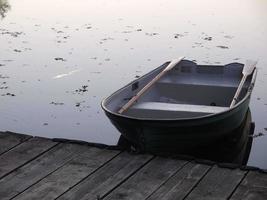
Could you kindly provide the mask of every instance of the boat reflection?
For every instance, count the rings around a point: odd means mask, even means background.
[[[248,160],[251,149],[253,137],[254,129],[255,125],[251,120],[251,114],[249,109],[246,116],[246,117],[240,126],[225,137],[222,138],[213,143],[206,146],[199,146],[195,148],[189,149],[184,149],[178,148],[174,150],[173,148],[167,148],[165,144],[163,148],[159,148],[158,151],[155,148],[153,152],[148,152],[156,155],[171,156],[181,155],[192,156],[198,159],[202,159],[214,161],[222,163],[231,163],[243,165],[246,165]],[[127,150],[139,152],[139,149],[128,141],[122,136],[121,136],[118,142],[118,146]]]

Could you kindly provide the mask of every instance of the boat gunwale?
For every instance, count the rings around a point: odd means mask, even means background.
[[[208,115],[186,118],[146,118],[134,117],[121,114],[115,112],[108,109],[105,105],[106,102],[115,95],[119,93],[127,87],[131,85],[137,81],[152,73],[165,65],[166,65],[171,61],[167,62],[166,62],[153,70],[143,75],[137,79],[132,81],[113,93],[109,96],[105,98],[101,101],[101,106],[104,111],[110,113],[108,114],[114,115],[117,117],[131,120],[142,121],[153,121],[157,122],[162,121],[160,122],[166,121],[164,122],[171,121],[177,121],[184,122],[182,121],[202,120],[209,118],[216,117],[223,114],[228,113],[236,109],[244,102],[249,98],[251,94],[255,84],[257,72],[257,68],[254,69],[249,87],[247,92],[243,99],[233,106],[233,107],[221,112],[208,114]],[[236,62],[235,62],[220,66],[224,67],[230,64],[240,64],[244,65],[244,64]],[[200,65],[202,66],[211,66],[209,65]],[[198,66],[200,66],[199,65],[195,64]]]

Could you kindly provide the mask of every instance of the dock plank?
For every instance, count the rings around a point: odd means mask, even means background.
[[[27,135],[11,133],[12,132],[0,132],[0,155],[5,152],[14,147],[30,138],[32,137],[28,135]]]
[[[267,198],[267,178],[266,174],[263,174],[259,172],[254,171],[250,171],[248,174],[239,186],[233,195],[230,199],[233,200],[266,200]]]
[[[133,174],[154,157],[150,155],[136,155],[130,154],[126,152],[123,152],[108,163],[102,168],[97,171],[83,181],[78,185],[70,190],[59,198],[59,200],[75,200],[77,199],[82,200],[95,199],[99,198],[100,199],[106,195]]]
[[[22,192],[29,187],[55,170],[63,165],[82,151],[88,151],[92,152],[99,151],[98,149],[86,147],[80,145],[74,144],[59,144],[45,153],[39,157],[23,166],[17,170],[14,171],[0,180],[0,196],[2,200],[10,199]]]
[[[119,151],[115,151],[93,148],[89,148],[88,148],[67,163],[63,166],[34,185],[27,190],[22,193],[13,199],[26,200],[36,199],[49,200],[54,199],[61,195],[68,190],[92,173],[100,167],[119,153]]]
[[[245,175],[247,173],[244,171],[242,171],[238,169],[234,169],[220,168],[216,166],[214,166],[208,173],[199,183],[187,197],[186,200],[191,200],[195,199],[200,200],[210,200],[208,199],[224,200],[228,198],[232,193]]]
[[[206,173],[209,170],[210,166],[200,164],[192,163],[191,162],[187,164],[179,171],[172,177],[161,186],[155,193],[150,196],[147,200],[171,200],[176,199],[174,200],[184,199],[192,189]]]
[[[0,179],[17,168],[21,166],[30,161],[38,156],[51,148],[57,144],[57,143],[45,138],[34,137],[27,141],[17,146],[11,150],[0,156]]]
[[[177,199],[203,199],[207,200],[212,199],[251,200],[263,200],[267,199],[267,175],[256,168],[230,169],[220,167],[229,165],[211,166],[203,164],[175,159],[161,157],[145,154],[135,154],[113,150],[100,148],[79,144],[60,142],[53,142],[52,140],[43,138],[17,134],[0,132],[0,199],[3,200],[13,199],[18,200],[38,199],[47,200],[53,199],[64,200],[77,200],[100,199],[104,200],[117,199],[127,199],[131,200],[140,199],[153,200],[160,199],[164,200]]]
[[[148,197],[156,190],[167,180],[183,166],[187,161],[157,157],[150,162],[120,186],[113,191],[105,199],[111,200],[112,199],[116,200],[120,199],[121,200],[126,199],[128,200],[145,199]]]

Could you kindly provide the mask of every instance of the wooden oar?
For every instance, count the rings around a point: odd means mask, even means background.
[[[243,68],[242,72],[243,76],[240,82],[233,99],[231,103],[230,108],[231,108],[235,105],[237,101],[243,86],[247,78],[251,73],[252,75],[252,73],[256,67],[257,61],[247,60],[247,61],[244,67]]]
[[[185,57],[180,57],[180,58],[172,60],[166,68],[162,71],[155,77],[146,85],[134,96],[117,112],[120,114],[121,114],[130,108],[141,96],[142,95],[155,83],[165,74],[169,71]]]

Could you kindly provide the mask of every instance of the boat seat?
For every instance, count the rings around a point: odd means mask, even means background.
[[[226,107],[213,106],[199,105],[181,104],[170,103],[158,102],[144,102],[136,104],[132,107],[135,109],[139,109],[156,110],[176,111],[198,112],[207,113],[218,113],[226,110],[230,108]]]
[[[230,108],[226,107],[213,106],[201,105],[179,104],[174,103],[154,102],[141,102],[132,106],[127,112],[130,116],[141,117],[147,117],[156,118],[161,117],[165,118],[172,117],[192,117],[203,116],[208,114],[212,114],[222,112]]]

